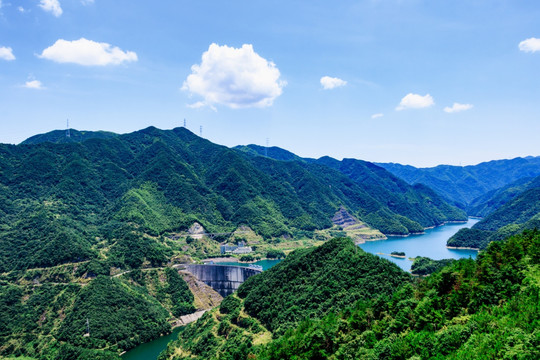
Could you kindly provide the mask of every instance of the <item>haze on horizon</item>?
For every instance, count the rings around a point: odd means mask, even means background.
[[[443,164],[468,165],[491,160],[540,155],[539,135],[540,34],[537,26],[540,4],[535,2],[491,1],[434,3],[426,0],[377,0],[329,2],[217,2],[164,1],[159,4],[100,0],[63,0],[17,1],[0,0],[0,143],[18,143],[35,134],[63,128],[68,117],[73,128],[128,133],[151,125],[164,129],[182,126],[185,118],[189,129],[198,135],[201,125],[205,139],[228,146],[251,143],[281,147],[303,157],[355,158],[376,162],[394,162],[421,167]]]

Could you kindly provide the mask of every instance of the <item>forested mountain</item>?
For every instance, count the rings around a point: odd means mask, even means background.
[[[470,205],[467,213],[472,216],[484,217],[495,211],[508,202],[525,191],[529,189],[540,187],[540,176],[535,178],[523,178],[501,188],[489,192],[482,196],[473,200]]]
[[[166,132],[153,127],[130,134],[115,136],[106,139],[93,137],[85,141],[56,144],[47,141],[34,145],[0,145],[0,226],[3,230],[0,236],[0,271],[81,261],[96,257],[96,244],[103,240],[112,245],[108,253],[120,262],[141,263],[145,259],[154,263],[163,261],[165,248],[154,241],[143,243],[135,261],[130,257],[114,255],[133,226],[141,233],[156,237],[167,231],[185,230],[197,221],[211,232],[233,231],[240,225],[248,225],[257,233],[267,239],[284,235],[294,235],[295,231],[330,228],[333,215],[342,205],[363,221],[387,234],[405,234],[422,231],[424,227],[437,225],[446,220],[464,220],[464,214],[449,206],[428,190],[413,188],[394,178],[387,181],[388,174],[381,169],[381,174],[372,173],[370,182],[350,178],[335,170],[318,162],[277,161],[263,157],[252,157],[202,139],[182,127]],[[58,131],[39,137],[46,140],[58,137]],[[387,185],[391,190],[376,186],[377,182]],[[401,193],[391,193],[400,186]]]
[[[111,139],[119,135],[111,132],[101,131],[81,131],[74,129],[69,129],[69,136],[66,136],[67,133],[66,130],[56,130],[43,134],[39,134],[31,137],[22,142],[21,144],[32,145],[48,142],[59,144],[82,142],[86,140],[94,138],[101,139]]]
[[[464,214],[450,207],[430,192],[392,179],[381,169],[370,173],[370,181],[357,179],[320,162],[300,161],[280,161],[261,156],[255,156],[214,144],[182,128],[165,131],[151,127],[131,134],[117,135],[108,133],[71,131],[68,139],[62,130],[31,138],[22,145],[0,145],[0,325],[0,356],[16,354],[37,358],[78,359],[95,358],[116,359],[118,353],[170,330],[168,320],[194,310],[193,297],[189,297],[182,279],[166,268],[199,250],[202,256],[219,253],[219,239],[176,239],[170,233],[184,233],[197,222],[208,232],[223,233],[249,228],[262,246],[313,235],[315,230],[331,228],[335,212],[343,208],[365,223],[386,233],[407,234],[444,221],[464,219]],[[393,191],[386,187],[404,187],[389,203],[383,197]],[[87,318],[92,336],[85,336]],[[413,199],[411,206],[402,206],[407,199]],[[385,186],[376,187],[377,181]]]
[[[529,231],[502,242],[492,243],[476,260],[466,259],[457,260],[428,277],[417,282],[406,279],[394,268],[384,264],[385,260],[374,261],[361,252],[357,253],[342,239],[337,239],[316,250],[300,252],[273,269],[252,278],[239,288],[238,296],[227,297],[219,309],[206,315],[181,333],[178,341],[171,342],[159,359],[277,359],[470,359],[537,359],[540,355],[538,339],[538,325],[540,321],[539,281],[540,251],[540,232]],[[398,275],[397,290],[390,295],[387,288],[371,288],[383,283],[357,274],[378,273],[389,280]],[[363,268],[367,259],[372,263],[370,270],[355,271],[356,262]],[[343,281],[355,276],[356,281]]]
[[[412,166],[392,163],[377,163],[382,167],[411,184],[420,183],[424,184],[431,188],[448,200],[464,209],[468,207],[473,200],[491,191],[498,189],[523,178],[530,178],[540,175],[540,157],[527,157],[508,160],[497,160],[464,167],[456,166],[442,165],[430,168],[416,168]]]
[[[303,159],[285,150],[274,147],[268,149],[268,157],[287,160],[282,166],[290,168],[299,167],[303,168],[330,184],[336,180],[345,178],[353,182],[355,186],[362,190],[361,195],[365,204],[370,203],[371,211],[360,215],[361,219],[385,233],[404,234],[403,226],[411,232],[423,231],[423,227],[428,227],[442,224],[446,221],[466,221],[465,213],[447,203],[432,190],[423,185],[412,186],[375,164],[355,159],[346,159],[339,161],[329,157],[325,157],[318,159]],[[272,169],[259,167],[264,163],[265,149],[255,144],[236,148],[251,157],[254,164],[266,172],[271,171],[276,179],[283,175],[276,171],[275,165]],[[390,217],[391,212],[400,216]],[[335,170],[330,172],[329,168]]]
[[[480,248],[485,248],[489,242],[503,239],[510,235],[518,233],[526,229],[540,228],[540,176],[524,183],[519,182],[495,192],[492,198],[483,202],[478,201],[478,209],[492,208],[495,209],[470,229],[462,229],[448,241],[448,246]]]
[[[357,300],[366,300],[379,296],[389,296],[402,285],[411,281],[411,276],[389,261],[363,251],[346,238],[335,238],[316,248],[298,250],[288,256],[284,261],[259,275],[249,278],[239,289],[237,293],[226,298],[219,307],[188,327],[180,336],[179,340],[171,343],[159,359],[249,359],[248,355],[256,352],[255,347],[270,340],[271,336],[276,336],[296,327],[305,318],[320,318],[329,313],[336,312],[354,304]]]

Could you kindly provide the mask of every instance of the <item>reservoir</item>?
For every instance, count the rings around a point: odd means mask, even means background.
[[[386,240],[372,241],[367,241],[359,246],[365,251],[387,259],[395,263],[406,271],[410,271],[412,261],[408,259],[418,256],[428,257],[436,260],[454,258],[452,259],[467,258],[471,257],[475,259],[478,252],[475,250],[464,250],[450,249],[446,248],[446,243],[449,238],[462,228],[470,228],[480,220],[477,219],[469,219],[466,223],[448,224],[431,229],[426,230],[424,235],[413,235],[406,237],[390,237]],[[406,258],[398,258],[383,254],[389,254],[394,251],[405,252]]]
[[[156,360],[161,352],[165,349],[170,341],[177,339],[178,335],[184,328],[180,327],[174,329],[171,334],[159,338],[149,342],[140,345],[122,355],[122,360]],[[254,263],[255,265],[259,265],[263,267],[263,270],[267,270],[282,260],[262,260]],[[249,263],[225,262],[220,262],[219,265],[249,266]]]
[[[410,257],[423,256],[435,259],[452,258],[457,259],[470,257],[475,259],[478,251],[470,250],[455,250],[446,248],[446,243],[449,238],[462,228],[469,228],[479,221],[478,219],[469,219],[467,223],[453,224],[449,224],[426,230],[425,234],[406,237],[390,237],[386,240],[375,241],[371,241],[358,245],[365,251],[390,260],[398,265],[404,270],[409,271],[412,263],[408,258]],[[183,328],[175,328],[171,334],[141,345],[129,351],[121,357],[124,360],[156,360],[159,355],[166,347],[169,342],[177,339],[178,334]],[[263,266],[263,270],[267,270],[282,260],[261,260],[253,264]],[[393,251],[403,251],[406,255],[406,259],[392,257],[387,255],[382,255],[377,253],[389,254]],[[227,262],[220,262],[221,265],[249,266],[249,263]]]

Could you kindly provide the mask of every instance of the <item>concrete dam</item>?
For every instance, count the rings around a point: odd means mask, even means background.
[[[211,287],[224,297],[229,295],[236,291],[241,284],[250,277],[258,274],[262,272],[262,270],[238,266],[220,265],[210,264],[208,265],[187,265],[186,270],[198,279]]]

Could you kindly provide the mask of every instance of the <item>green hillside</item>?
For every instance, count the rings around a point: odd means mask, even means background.
[[[489,242],[501,240],[511,235],[516,234],[526,229],[532,229],[540,227],[540,176],[518,187],[512,186],[495,193],[492,199],[484,203],[487,204],[496,204],[496,209],[475,225],[470,229],[462,229],[451,238],[446,245],[457,247],[485,248]]]
[[[297,242],[300,247],[320,241],[305,239],[320,234],[316,231],[339,232],[330,221],[338,209],[343,208],[362,221],[386,233],[408,234],[440,221],[462,215],[427,192],[405,185],[403,194],[393,197],[393,202],[407,203],[406,197],[414,200],[408,208],[381,201],[387,188],[367,187],[338,170],[317,162],[275,160],[268,157],[254,156],[211,143],[182,128],[164,131],[151,127],[134,133],[121,135],[71,131],[70,139],[65,139],[65,133],[57,131],[32,138],[20,145],[0,144],[0,303],[3,319],[0,324],[0,356],[15,355],[57,359],[116,358],[118,353],[170,330],[167,322],[178,316],[195,310],[181,279],[177,279],[166,269],[173,264],[218,254],[220,241],[242,239],[243,233],[226,235],[236,230],[247,232],[254,245],[265,251],[286,242]],[[197,222],[209,233],[226,233],[213,238],[193,239],[186,232]],[[387,172],[372,173],[373,183],[386,183]],[[85,321],[100,328],[85,337]],[[341,296],[340,300],[349,302],[353,299]],[[387,283],[373,286],[386,288]],[[108,349],[98,353],[95,349]]]
[[[341,161],[326,157],[317,160],[309,159],[303,159],[285,150],[273,147],[268,149],[267,158],[263,147],[252,145],[235,148],[246,154],[257,168],[277,179],[282,178],[289,182],[294,186],[304,186],[303,182],[294,181],[301,168],[308,171],[320,182],[324,180],[319,188],[318,193],[328,193],[327,184],[332,184],[332,193],[338,191],[338,195],[342,194],[348,201],[344,203],[362,220],[386,234],[405,234],[411,232],[422,232],[423,228],[439,225],[447,221],[466,221],[466,213],[450,205],[434,192],[425,186],[419,185],[411,186],[382,168],[371,163],[352,159],[345,159]],[[271,162],[268,158],[283,159],[287,162]],[[357,199],[360,203],[361,209],[349,199]]]
[[[73,143],[82,142],[92,138],[103,139],[109,139],[118,136],[117,134],[111,132],[101,131],[81,131],[74,129],[69,129],[69,137],[66,136],[66,130],[56,130],[43,134],[39,134],[31,137],[22,142],[21,144],[28,145],[33,145],[46,142],[54,143],[58,144],[63,143]]]
[[[458,204],[463,209],[467,208],[473,200],[491,191],[501,188],[522,178],[528,178],[540,176],[540,157],[527,157],[508,160],[497,160],[464,167],[456,166],[442,165],[430,168],[416,168],[412,166],[392,163],[380,163],[379,165],[410,184],[423,183],[454,204]]]
[[[284,261],[259,275],[249,278],[239,289],[237,294],[227,297],[219,308],[207,314],[195,323],[188,326],[180,335],[179,340],[171,343],[159,359],[247,359],[250,353],[255,353],[257,345],[267,342],[274,336],[284,333],[306,319],[322,317],[329,313],[340,311],[360,300],[366,300],[379,296],[389,296],[400,286],[411,281],[411,276],[401,270],[397,265],[361,250],[348,238],[336,238],[317,248],[298,250],[287,257]]]
[[[540,177],[534,178],[523,178],[501,188],[489,192],[473,200],[469,206],[467,212],[472,216],[484,217],[495,211],[508,202],[525,191],[529,189],[540,187]]]
[[[455,262],[416,284],[406,284],[391,296],[357,302],[354,306],[336,314],[332,313],[321,319],[307,319],[298,326],[254,353],[253,359],[459,359],[536,359],[540,357],[539,327],[540,321],[540,234],[535,231],[515,236],[503,243],[493,243],[476,261],[463,259]]]
[[[362,252],[355,253],[351,243],[338,238],[318,249],[299,252],[271,270],[250,279],[239,289],[238,294],[225,299],[220,307],[187,328],[160,356],[159,360],[204,359],[406,359],[535,359],[539,357],[540,293],[540,232],[531,231],[491,244],[476,260],[466,259],[456,260],[424,279],[413,281],[384,260],[368,257]]]

